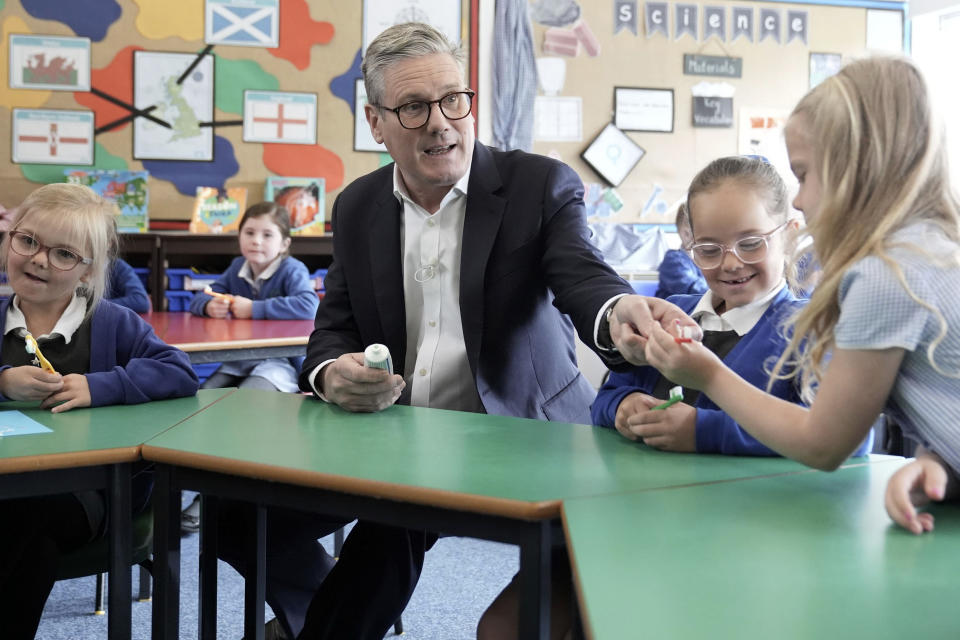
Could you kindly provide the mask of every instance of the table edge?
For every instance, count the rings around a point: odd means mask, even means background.
[[[44,454],[35,454],[17,457],[0,459],[0,474],[8,474],[69,468],[121,463],[138,461],[141,457],[141,445],[94,450]]]
[[[310,471],[201,454],[145,444],[141,451],[142,459],[153,462],[309,487],[415,504],[532,521],[560,518],[561,504],[560,499],[531,502],[461,493],[448,490],[397,484],[382,481],[347,477],[335,474]]]

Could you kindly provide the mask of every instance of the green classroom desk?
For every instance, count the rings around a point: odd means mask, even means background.
[[[37,403],[7,402],[0,404],[0,410],[18,410],[52,430],[46,433],[0,437],[0,499],[41,495],[90,489],[108,489],[109,515],[112,522],[130,522],[130,476],[132,463],[140,459],[140,446],[144,441],[183,420],[232,391],[227,388],[199,392],[195,397],[152,402],[144,404],[75,409],[58,415],[39,409]],[[108,637],[112,639],[131,638],[131,577],[128,564],[131,553],[130,527],[110,527],[110,561],[108,607]]]
[[[260,505],[277,504],[412,527],[519,544],[524,598],[521,620],[522,638],[544,637],[548,599],[550,526],[558,520],[563,499],[805,471],[806,467],[784,459],[665,454],[628,441],[614,431],[593,427],[396,405],[376,414],[352,414],[308,396],[240,390],[144,445],[143,458],[158,463],[155,493],[155,549],[163,578],[154,584],[154,639],[176,637],[179,602],[179,491],[186,488],[216,496],[244,499]],[[262,626],[262,593],[250,592],[247,610],[247,634]],[[201,568],[201,621],[216,618],[203,602],[215,597],[203,580],[216,566]],[[247,590],[259,589],[256,579],[247,579]],[[201,536],[201,549],[212,543]]]
[[[803,638],[960,638],[960,615],[955,607],[960,600],[960,506],[937,505],[935,531],[918,537],[896,527],[884,512],[886,481],[904,462],[888,460],[844,468],[832,473],[815,472],[675,489],[565,501],[563,515],[586,635],[594,640],[623,640],[633,638]]]

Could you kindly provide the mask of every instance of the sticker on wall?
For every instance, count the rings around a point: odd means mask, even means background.
[[[754,8],[741,6],[739,7],[732,7],[732,31],[731,40],[735,42],[739,37],[744,37],[752,43],[754,40]]]
[[[12,163],[60,164],[92,165],[94,161],[94,114],[90,111],[47,109],[42,110],[26,109],[14,109],[12,131]]]
[[[645,28],[648,39],[659,32],[665,37],[669,37],[668,24],[668,6],[666,2],[645,2]]]
[[[532,20],[542,25],[558,27],[570,25],[580,17],[581,9],[576,0],[537,0],[530,5],[530,16]]]
[[[76,35],[90,38],[95,42],[103,41],[110,27],[120,18],[122,11],[121,6],[114,0],[21,0],[20,4],[25,11],[35,19],[57,21],[69,27]]]
[[[787,10],[787,44],[797,38],[805,44],[807,44],[808,38],[808,12],[801,10]]]
[[[244,91],[244,111],[243,138],[244,142],[260,142],[294,144],[317,144],[317,95],[312,93]]]
[[[262,47],[270,48],[279,46],[280,0],[206,0],[205,9],[205,42],[211,44]]]
[[[578,96],[567,97],[555,96],[537,96],[535,100],[534,127],[534,139],[539,141],[570,142],[578,142],[582,140],[582,98]]]
[[[281,16],[280,31],[283,35],[278,47],[266,49],[268,53],[276,57],[289,61],[299,70],[303,71],[309,66],[314,45],[323,45],[328,43],[332,40],[335,31],[333,25],[329,22],[313,20],[310,15],[310,9],[305,0],[284,0]]]
[[[781,43],[781,11],[777,9],[760,8],[760,34],[759,41],[762,42],[769,38],[774,39],[777,43]]]
[[[842,55],[838,53],[823,53],[811,52],[809,58],[810,65],[809,78],[809,88],[812,89],[824,80],[838,72],[842,66]]]
[[[690,35],[694,41],[698,41],[698,5],[692,4],[675,4],[674,34],[674,39],[678,40],[685,35]]]
[[[90,38],[59,37],[55,36],[11,34],[9,41],[9,87],[16,89],[47,89],[69,91],[88,91],[90,87]]]
[[[629,30],[635,35],[637,35],[637,0],[615,0],[614,11],[614,35],[625,29]]]
[[[387,152],[386,146],[382,143],[378,143],[374,138],[365,115],[365,106],[367,103],[367,96],[362,78],[357,78],[354,82],[354,89],[355,93],[354,98],[355,109],[354,114],[354,151]]]

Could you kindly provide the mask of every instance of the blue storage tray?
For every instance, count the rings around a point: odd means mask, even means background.
[[[659,286],[659,281],[643,280],[631,280],[629,282],[637,294],[652,297],[654,296]]]
[[[133,270],[145,288],[148,288],[148,284],[150,269],[143,267],[134,267]]]
[[[165,294],[167,310],[173,312],[188,311],[190,302],[195,292],[187,291],[183,291],[167,290]]]

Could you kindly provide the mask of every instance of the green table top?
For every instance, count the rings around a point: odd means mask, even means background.
[[[594,427],[396,405],[376,414],[353,414],[308,396],[240,390],[144,445],[143,458],[160,462],[436,506],[533,519],[559,517],[559,501],[563,499],[803,471],[806,467],[784,459],[660,453],[622,438],[616,431]]]
[[[960,600],[960,506],[935,505],[935,532],[916,537],[893,525],[882,506],[887,480],[902,464],[887,461],[829,472],[817,472],[564,502],[564,520],[588,635],[595,640],[635,638],[955,638],[960,637],[960,615],[954,608]]]
[[[0,437],[0,473],[9,473],[137,460],[142,443],[233,391],[232,389],[200,390],[197,396],[137,404],[75,409],[57,415],[38,408],[40,403],[12,402],[0,403],[0,410],[18,410],[52,430],[45,433]]]

